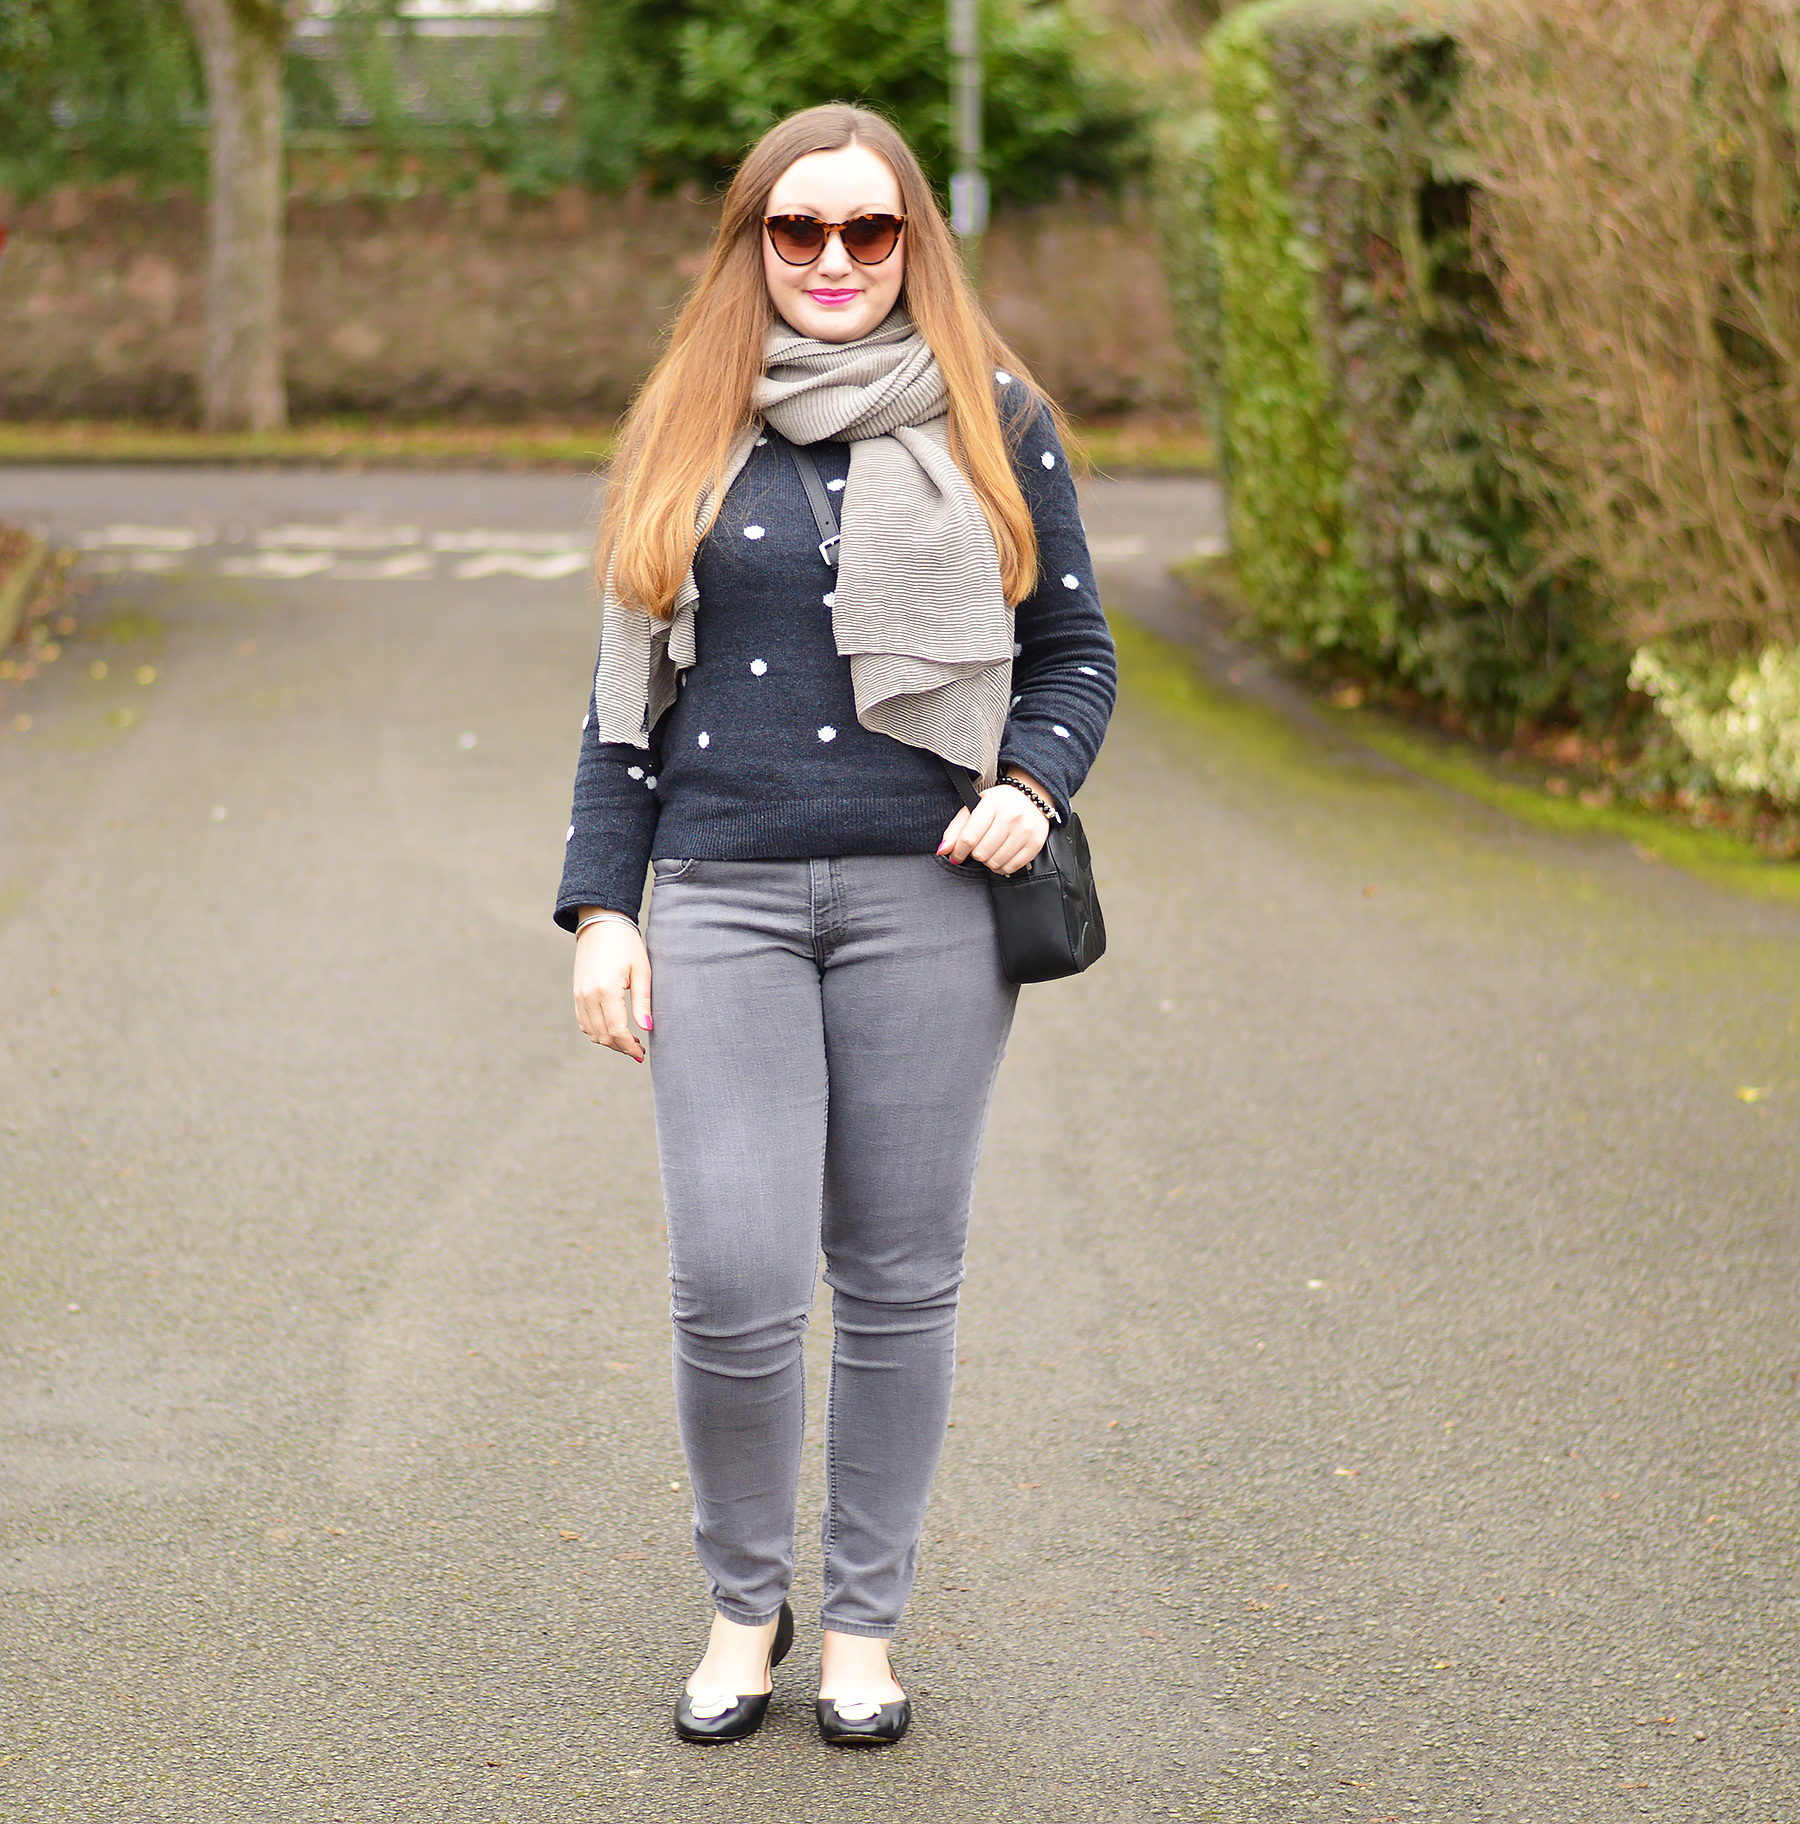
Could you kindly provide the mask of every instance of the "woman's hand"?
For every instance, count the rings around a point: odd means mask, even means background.
[[[1028,865],[1043,847],[1050,830],[1049,820],[1021,791],[998,785],[983,792],[976,809],[960,809],[946,830],[937,852],[959,864],[972,857],[995,872],[1009,875]],[[1009,768],[1009,772],[1048,800],[1048,794],[1024,773]]]
[[[576,939],[573,992],[578,1022],[583,1032],[595,1043],[614,1049],[641,1063],[646,1055],[643,1044],[631,1028],[630,1019],[644,1032],[652,1029],[649,958],[637,926],[614,918],[588,925]],[[580,918],[600,908],[581,908]]]

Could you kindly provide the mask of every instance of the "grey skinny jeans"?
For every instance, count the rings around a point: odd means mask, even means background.
[[[824,1628],[878,1638],[895,1632],[914,1579],[920,1532],[946,1429],[954,1368],[955,1320],[973,1185],[993,1086],[1018,992],[1003,977],[991,901],[982,875],[928,855],[773,861],[657,861],[648,930],[655,1024],[649,1047],[670,1249],[676,1405],[695,1503],[694,1543],[719,1613],[750,1626],[772,1619],[790,1590],[805,1405],[802,1352],[821,1248],[833,1293],[834,1343],[826,1425],[827,1494],[822,1526]]]

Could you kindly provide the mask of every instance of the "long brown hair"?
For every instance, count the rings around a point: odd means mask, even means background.
[[[897,177],[907,224],[905,270],[899,301],[936,357],[948,392],[948,442],[993,532],[1006,599],[1015,605],[1035,589],[1038,558],[1034,525],[1014,473],[997,405],[993,373],[1003,369],[1045,397],[992,326],[965,275],[958,250],[915,155],[895,127],[878,114],[832,103],[795,114],[769,130],[741,163],[725,196],[721,222],[705,268],[674,325],[668,347],[641,388],[623,424],[618,454],[610,470],[596,558],[622,602],[667,618],[698,543],[695,512],[702,493],[711,490],[710,514],[718,509],[717,485],[736,439],[751,419],[754,386],[762,371],[765,333],[776,317],[762,270],[762,222],[774,184],[793,163],[811,153],[862,144],[882,157]]]

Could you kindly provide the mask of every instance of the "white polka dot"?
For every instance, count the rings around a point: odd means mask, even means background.
[[[1056,466],[1056,459],[1053,453],[1047,450],[1042,453],[1041,460],[1042,464],[1047,470],[1052,469]]]
[[[755,441],[755,447],[763,447],[767,444],[768,440],[766,436],[759,436]]]
[[[701,731],[697,738],[697,744],[702,749],[707,749],[710,745],[710,734],[706,731]]]
[[[826,485],[829,491],[841,491],[846,485],[845,480],[830,480]]]
[[[749,669],[752,675],[759,677],[765,675],[768,669],[767,662],[760,658],[750,661]]]
[[[744,527],[743,532],[745,538],[753,541],[762,539],[765,535],[765,528],[760,525],[751,524]]]
[[[584,718],[582,726],[584,732],[590,725],[592,717],[590,711]]]
[[[836,739],[837,731],[832,725],[826,725],[819,728],[817,732],[818,738],[822,743],[828,743]]]
[[[1063,575],[1061,580],[1065,588],[1073,590],[1079,588],[1079,580],[1073,573]]]
[[[1057,737],[1065,739],[1070,738],[1070,731],[1065,727],[1061,725],[1053,725],[1053,732]]]
[[[823,604],[829,608],[835,608],[835,592],[825,594],[822,598]]]
[[[1022,644],[1018,642],[1014,642],[1012,648],[1012,653],[1015,658],[1022,655]]]
[[[657,784],[656,778],[653,776],[646,778],[645,782],[648,789],[654,790]]]
[[[628,776],[635,780],[640,780],[645,776],[642,768],[635,766],[628,768]]]
[[[1014,377],[1004,370],[995,370],[995,378],[998,383],[1004,385],[1010,384]]]
[[[572,823],[568,828],[565,839],[565,843],[571,840],[575,833],[575,827]]]
[[[1098,676],[1097,671],[1091,666],[1082,665],[1077,668],[1082,674],[1090,676]]]
[[[1022,701],[1022,696],[1013,696],[1010,707],[1016,708]]]

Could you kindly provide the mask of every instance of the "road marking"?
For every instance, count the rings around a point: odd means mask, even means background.
[[[293,580],[317,574],[332,567],[335,560],[328,552],[300,553],[281,551],[266,551],[254,557],[222,559],[217,567],[220,574],[238,576],[252,576]]]
[[[566,550],[541,557],[534,557],[518,552],[494,551],[461,562],[454,566],[453,574],[460,579],[467,580],[500,574],[518,575],[535,580],[550,580],[572,574],[589,566],[589,556],[586,550]]]
[[[79,568],[93,574],[206,572],[265,580],[389,581],[476,580],[502,575],[551,582],[587,571],[592,561],[593,535],[588,530],[522,531],[484,528],[448,529],[427,533],[414,526],[323,525],[290,523],[248,534],[202,526],[108,525],[78,533]],[[224,546],[216,555],[206,547]]]
[[[92,530],[81,535],[79,542],[83,549],[93,549],[105,546],[133,546],[169,550],[184,550],[212,542],[217,535],[212,528],[115,525]]]

